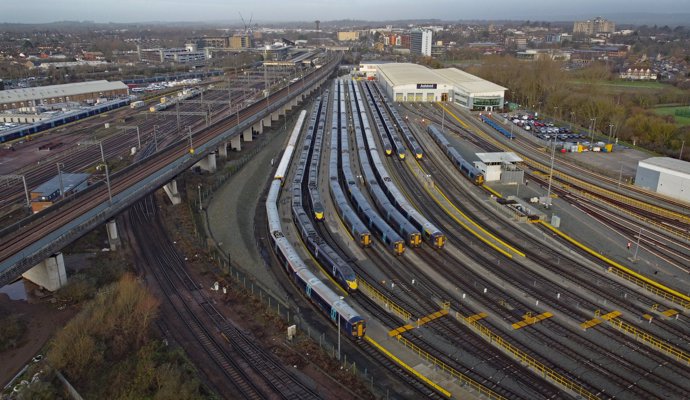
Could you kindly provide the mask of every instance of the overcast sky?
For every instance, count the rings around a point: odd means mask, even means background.
[[[641,13],[674,14],[690,12],[690,0],[577,0],[571,1],[549,0],[504,0],[482,1],[454,0],[224,0],[23,0],[0,0],[0,21],[25,23],[70,20],[89,20],[97,22],[192,21],[227,21],[239,19],[239,11],[247,20],[252,14],[255,21],[301,21],[345,19],[381,20],[438,18],[443,20],[474,19],[498,19],[567,20],[578,19],[584,16],[611,15],[623,13]]]

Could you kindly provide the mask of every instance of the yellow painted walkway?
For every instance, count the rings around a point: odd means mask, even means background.
[[[512,324],[513,329],[517,330],[522,328],[526,326],[532,325],[543,320],[553,317],[553,314],[549,312],[545,312],[534,317],[533,315],[527,314],[523,318],[523,320]]]
[[[418,319],[416,326],[411,324],[407,324],[395,329],[390,331],[388,334],[391,337],[393,337],[415,328],[439,318],[448,314],[448,310],[444,309],[439,311]]]

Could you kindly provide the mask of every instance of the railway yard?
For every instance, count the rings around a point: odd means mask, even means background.
[[[380,385],[373,395],[398,398],[583,399],[690,399],[690,208],[689,204],[628,184],[636,159],[634,150],[582,155],[555,153],[555,143],[540,141],[529,133],[508,131],[500,115],[470,112],[449,103],[392,103],[376,83],[343,77],[326,80],[315,93],[263,134],[251,160],[204,201],[187,187],[188,205],[197,206],[210,233],[209,246],[222,255],[208,263],[231,263],[288,307],[287,325],[296,324],[300,333],[316,331],[338,347],[336,358],[356,363],[367,381],[374,375]],[[56,164],[66,172],[93,171],[98,182],[106,179],[103,161],[108,165],[113,194],[121,193],[151,170],[178,158],[257,112],[267,89],[279,99],[305,84],[306,71],[276,70],[270,80],[258,70],[201,85],[192,97],[167,110],[121,109],[72,124],[3,152],[2,174],[24,175],[31,188],[55,175]],[[132,254],[142,278],[162,302],[158,330],[185,349],[216,393],[236,393],[236,397],[298,399],[343,396],[341,392],[293,370],[226,314],[209,287],[222,277],[196,272],[173,239],[182,233],[171,231],[162,220],[160,197],[151,193],[118,216],[127,249]],[[30,230],[21,224],[23,186],[3,187],[0,206],[4,228],[3,257],[27,238],[44,236],[52,224],[82,215],[76,207],[44,211],[42,227]],[[516,166],[524,171],[525,182],[506,184],[490,182],[468,161],[477,152],[514,152],[521,160]],[[89,202],[105,202],[109,195],[104,184],[93,182]],[[38,151],[40,145],[64,143],[53,151]],[[201,173],[189,171],[178,179],[200,179]],[[23,154],[28,154],[21,169],[10,169]],[[325,68],[308,71],[317,82]],[[81,201],[77,196],[63,202]]]

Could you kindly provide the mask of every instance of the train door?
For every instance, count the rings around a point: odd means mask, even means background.
[[[448,100],[448,93],[442,93],[441,96],[441,101],[443,102],[447,102]]]

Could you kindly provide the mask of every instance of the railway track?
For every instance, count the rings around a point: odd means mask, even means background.
[[[458,280],[467,279],[468,277],[468,271],[461,274],[453,274],[452,270],[448,270],[448,274],[454,275]],[[490,265],[493,260],[481,259],[479,261],[484,263],[486,265]],[[405,176],[402,180],[409,181],[413,181],[416,179],[411,176]],[[444,263],[440,260],[437,260],[436,265],[450,264],[448,262]],[[489,289],[490,291],[499,292],[501,288],[494,288]],[[505,277],[504,279],[514,279],[514,277]],[[481,297],[481,293],[474,294],[478,297]],[[642,392],[639,395],[644,396],[646,393]],[[459,260],[455,260],[455,265],[457,265]],[[453,241],[449,236],[449,241],[451,242]],[[447,187],[445,183],[441,186]],[[625,385],[625,380],[621,382]],[[401,169],[406,172],[404,167]],[[457,239],[464,240],[457,237],[455,238]],[[500,271],[504,268],[499,268]],[[489,286],[483,286],[486,287],[491,287]],[[680,393],[685,393],[681,391]]]
[[[100,183],[72,197],[71,202],[67,202],[64,207],[53,206],[53,210],[47,209],[39,219],[29,226],[22,226],[11,232],[6,232],[3,236],[3,241],[0,247],[0,261],[4,261],[10,256],[69,222],[77,219],[87,211],[108,201],[108,193],[104,185]],[[189,146],[188,141],[183,139],[168,147],[159,151],[157,157],[150,157],[113,175],[111,179],[111,188],[113,196],[122,193],[135,183],[143,181],[153,172],[162,169],[188,154]],[[230,116],[218,122],[212,127],[208,129],[202,129],[193,133],[194,146],[198,147],[213,139],[216,135],[233,127],[238,123],[235,118]],[[236,115],[239,123],[264,110],[265,104],[261,101],[246,108]],[[328,65],[323,68],[315,71],[313,76],[305,77],[306,82],[302,81],[292,86],[293,92],[325,76],[329,70]],[[287,95],[287,89],[282,89],[272,95],[272,102],[278,101]]]

